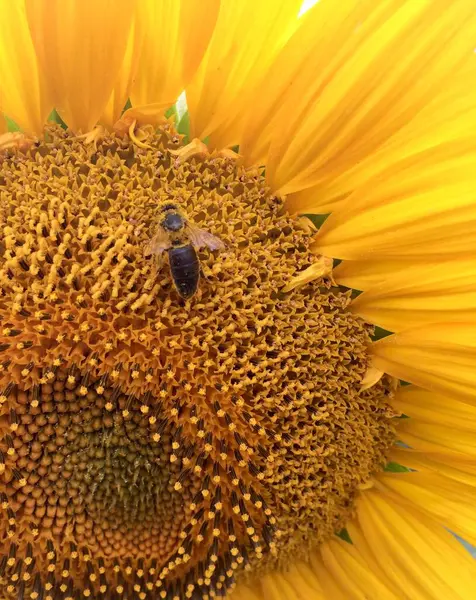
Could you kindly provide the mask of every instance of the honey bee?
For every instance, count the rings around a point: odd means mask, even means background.
[[[144,252],[145,258],[153,255],[158,256],[167,251],[170,270],[175,289],[184,300],[193,297],[197,290],[200,276],[200,264],[196,250],[206,246],[211,250],[223,249],[225,245],[219,238],[193,224],[178,205],[173,202],[165,202],[159,206],[159,221],[157,231],[147,244]]]

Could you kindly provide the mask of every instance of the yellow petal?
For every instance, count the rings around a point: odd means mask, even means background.
[[[367,369],[361,382],[361,390],[366,390],[370,388],[380,381],[380,380],[384,374],[384,372],[378,369],[371,365]]]
[[[4,151],[8,149],[18,149],[23,152],[27,151],[32,145],[35,141],[35,138],[24,133],[20,131],[7,132],[8,131],[0,135],[0,150]]]
[[[424,264],[409,268],[395,275],[389,274],[386,280],[357,297],[351,304],[351,310],[368,321],[386,329],[397,332],[409,328],[432,323],[452,321],[476,321],[476,259],[451,262],[432,267]]]
[[[5,118],[4,115],[0,114],[0,134],[2,134],[8,131],[7,123]]]
[[[434,424],[444,426],[448,428],[476,432],[476,407],[453,398],[411,385],[399,387],[392,401],[392,405],[402,413],[420,422]]]
[[[387,172],[376,177],[354,193],[341,209],[331,214],[322,226],[316,238],[316,251],[329,256],[354,260],[378,256],[382,259],[410,259],[445,260],[468,256],[468,249],[476,245],[476,204],[475,200],[476,168],[476,152],[474,140],[470,139],[439,146],[422,153],[418,159],[411,158],[389,166]]]
[[[342,590],[328,569],[323,563],[321,558],[317,553],[310,555],[310,560],[311,568],[317,577],[323,590],[324,598],[331,600],[349,600],[347,595]]]
[[[92,129],[104,111],[123,61],[136,1],[132,0],[52,0],[25,0],[28,19],[34,46],[48,86],[55,107],[62,118],[73,131],[88,131]]]
[[[320,550],[322,558],[324,564],[345,593],[348,599],[365,600],[369,597],[370,590],[374,597],[380,600],[398,600],[398,596],[380,579],[378,575],[365,561],[361,553],[352,545],[346,542],[339,540],[332,540],[321,545]]]
[[[148,130],[152,126],[152,131],[158,125],[163,123],[167,120],[164,114],[165,109],[170,105],[165,102],[161,103],[155,103],[146,105],[136,106],[128,109],[123,113],[118,121],[114,122],[113,128],[119,135],[123,135],[127,132],[134,131],[136,127],[145,126]],[[106,118],[108,118],[106,110]]]
[[[408,330],[394,335],[388,336],[371,345],[372,361],[374,366],[398,378],[442,394],[446,394],[472,404],[476,403],[476,323],[450,323],[432,325],[421,328]]]
[[[472,544],[476,544],[476,518],[475,491],[473,487],[433,472],[410,472],[408,473],[387,473],[379,475],[379,482],[389,489],[403,497],[405,501],[417,506],[429,514],[442,526],[446,527]]]
[[[288,582],[295,588],[300,595],[299,600],[307,598],[310,600],[325,600],[325,598],[322,587],[316,575],[309,564],[304,562],[300,562],[293,565],[287,570],[283,572],[283,575]]]
[[[103,114],[100,120],[106,127],[111,128],[118,121],[130,96],[131,87],[135,78],[140,58],[140,53],[144,39],[144,32],[141,27],[142,21],[137,18],[137,13],[146,8],[146,2],[141,1],[137,5],[131,25],[124,55],[113,89]]]
[[[309,14],[315,18],[314,35],[309,46],[303,44],[310,56],[299,71],[293,74],[292,84],[281,102],[281,111],[273,121],[274,131],[265,175],[273,189],[286,194],[304,189],[331,177],[335,180],[359,161],[368,159],[404,127],[458,76],[459,71],[472,56],[476,31],[476,16],[470,3],[465,0],[442,4],[426,1],[402,0],[398,2],[343,2],[341,8],[332,0],[321,0]],[[299,31],[300,38],[308,40],[304,33]]]
[[[235,161],[237,161],[241,159],[241,155],[230,148],[225,147],[218,151],[218,155],[221,157],[225,158],[229,158]]]
[[[38,66],[35,52],[31,38],[23,2],[7,0],[0,0],[0,20],[2,24],[2,33],[0,37],[0,109],[17,123],[21,129],[28,133],[39,134],[52,108],[46,91],[45,82]],[[7,131],[2,117],[2,126],[0,133]]]
[[[352,191],[365,185],[367,181],[384,172],[391,166],[406,158],[418,161],[421,152],[450,140],[454,141],[476,133],[476,87],[468,86],[467,82],[475,80],[476,61],[471,60],[451,82],[440,88],[426,106],[405,123],[401,123],[401,128],[387,142],[377,149],[365,155],[360,155],[357,160],[344,162],[342,171],[330,173],[320,172],[317,184],[286,196],[286,203],[290,212],[327,213],[340,208]]]
[[[392,496],[376,490],[368,490],[360,496],[357,507],[358,519],[374,558],[394,585],[399,587],[403,595],[414,600],[437,600],[441,598],[448,600],[472,600],[476,587],[476,564],[460,543],[447,531],[441,526],[437,525],[434,520],[415,508],[397,500]]]
[[[311,219],[306,216],[301,215],[303,216],[298,216],[296,220],[296,225],[301,229],[307,233],[309,235],[311,235],[315,233],[318,229]]]
[[[192,134],[202,139],[211,135],[211,143],[218,147],[237,143],[241,127],[236,121],[250,105],[250,99],[253,89],[261,79],[267,75],[267,71],[273,59],[295,29],[298,23],[297,17],[302,0],[288,0],[284,2],[276,2],[272,0],[240,0],[240,2],[222,2],[218,19],[211,42],[203,61],[194,79],[186,88],[187,102],[191,119]]]
[[[300,272],[290,280],[288,284],[283,288],[282,292],[289,292],[296,288],[300,287],[319,278],[330,275],[332,272],[333,260],[323,256],[320,257],[309,267]]]
[[[299,122],[317,92],[322,90],[329,75],[336,67],[332,60],[352,37],[352,32],[372,9],[373,2],[368,0],[358,3],[341,2],[337,3],[331,0],[320,0],[313,8],[300,19],[297,30],[275,59],[266,77],[257,87],[249,103],[240,149],[247,164],[262,164],[267,161],[269,147],[272,139],[291,144],[291,140],[287,134],[292,131],[300,131]],[[345,49],[337,62],[344,62],[344,57],[349,52]],[[305,153],[306,147],[301,145],[300,152]],[[317,141],[316,128],[312,129]]]
[[[195,137],[190,143],[176,150],[170,150],[169,152],[173,155],[177,156],[177,160],[180,162],[184,162],[191,159],[193,157],[201,154],[205,155],[208,153],[208,149],[206,145],[202,141]]]
[[[410,418],[403,421],[400,425],[398,432],[399,439],[411,447],[421,451],[436,452],[457,453],[464,454],[474,459],[476,456],[476,437],[473,431],[461,430],[457,430],[445,427],[445,425],[437,425],[420,422],[419,420]]]
[[[260,581],[264,600],[301,600],[301,597],[298,593],[297,589],[290,584],[280,573],[272,573],[272,574],[261,576]],[[302,600],[312,600],[310,596],[303,596]]]
[[[321,586],[311,566],[308,563],[300,562],[292,565],[284,571],[277,571],[261,577],[249,586],[240,585],[235,589],[230,597],[230,600],[325,600]]]
[[[291,214],[329,214],[346,201],[347,195],[341,197],[329,199],[323,198],[321,194],[321,187],[319,184],[288,195],[285,198],[287,211]],[[263,158],[263,163],[266,161]]]
[[[377,258],[373,260],[346,260],[341,262],[333,271],[334,277],[337,283],[349,287],[359,290],[366,290],[373,287],[386,280],[389,275],[393,274],[397,274],[413,266],[415,263],[411,261],[385,259],[381,260]]]
[[[403,386],[398,389],[392,403],[395,408],[411,418],[400,421],[398,429],[399,438],[414,449],[423,452],[431,453],[433,461],[437,460],[447,465],[454,465],[455,472],[454,477],[460,480],[464,479],[464,474],[469,472],[476,476],[476,462],[473,470],[468,471],[468,463],[476,458],[476,407],[452,398],[413,386]],[[414,463],[403,462],[404,465],[414,468]],[[413,455],[407,453],[406,458],[410,460],[415,459]],[[440,465],[439,470],[449,469]]]
[[[371,547],[373,542],[371,536],[367,536],[357,521],[354,520],[347,523],[346,528],[352,542],[353,546],[361,558],[368,566],[371,572],[375,574],[384,585],[398,596],[401,591],[401,585],[399,584],[395,585],[386,574],[385,567],[383,568],[375,558]]]
[[[219,0],[190,0],[186,1],[174,0],[140,0],[136,14],[137,28],[143,38],[140,50],[140,57],[135,66],[130,94],[133,107],[152,104],[160,106],[169,106],[174,103],[197,69],[210,40],[219,10]],[[125,68],[127,73],[128,66],[126,63]]]
[[[463,455],[445,454],[441,452],[434,453],[422,452],[406,448],[393,448],[389,459],[409,468],[424,472],[435,472],[451,478],[476,488],[476,461],[472,458]]]
[[[263,600],[263,597],[261,593],[253,587],[243,585],[239,585],[230,595],[229,600]]]

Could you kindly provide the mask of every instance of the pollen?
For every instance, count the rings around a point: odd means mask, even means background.
[[[91,144],[52,125],[42,141],[23,148],[5,147],[0,158],[0,506],[0,594],[2,598],[189,598],[206,599],[223,595],[237,584],[306,556],[320,543],[341,529],[352,514],[354,497],[382,466],[395,436],[389,400],[394,388],[385,376],[368,390],[360,386],[370,365],[366,351],[373,329],[348,311],[351,295],[334,284],[328,264],[310,251],[313,230],[283,210],[283,201],[268,191],[261,171],[244,169],[235,153],[183,152],[181,138],[168,123],[153,133],[135,128],[133,137],[100,132]],[[158,228],[157,205],[165,201],[177,203],[194,223],[225,243],[224,250],[197,249],[201,272],[197,293],[186,301],[176,293],[165,251],[162,256],[144,256],[144,248]]]

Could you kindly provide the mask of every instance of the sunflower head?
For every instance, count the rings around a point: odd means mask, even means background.
[[[93,146],[50,126],[47,140],[23,155],[15,154],[3,162],[1,174],[10,193],[4,228],[4,263],[0,274],[6,310],[2,315],[2,352],[11,359],[4,363],[0,379],[10,413],[3,432],[8,446],[4,466],[8,484],[3,495],[11,515],[5,531],[19,568],[33,551],[29,578],[43,586],[42,574],[62,570],[66,589],[87,585],[93,595],[107,589],[176,591],[226,589],[242,576],[268,572],[294,556],[306,556],[311,547],[345,525],[356,490],[382,462],[394,438],[388,386],[379,385],[364,393],[358,386],[367,368],[367,346],[371,329],[346,310],[351,298],[326,279],[287,292],[281,291],[297,269],[308,269],[314,262],[308,228],[282,211],[282,201],[270,192],[258,171],[246,171],[236,160],[215,154],[184,161],[174,158],[180,138],[168,124],[148,138],[149,151],[135,146],[127,137],[107,136]],[[167,261],[157,263],[143,250],[157,229],[162,207],[171,204],[227,244],[223,252],[198,251],[203,276],[196,295],[186,302],[176,293]],[[72,547],[78,560],[67,558]]]

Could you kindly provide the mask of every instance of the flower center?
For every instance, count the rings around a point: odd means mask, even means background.
[[[0,167],[2,240],[0,266],[0,380],[3,417],[0,423],[3,519],[0,530],[4,542],[0,570],[0,591],[29,593],[31,598],[73,598],[78,590],[93,598],[105,593],[146,598],[151,591],[163,598],[208,598],[232,588],[236,582],[302,557],[346,524],[358,486],[385,462],[385,454],[395,438],[387,398],[391,391],[385,380],[365,392],[359,388],[368,364],[366,349],[371,328],[346,310],[350,297],[325,278],[284,293],[290,279],[317,259],[309,250],[311,238],[302,221],[283,213],[281,200],[269,193],[259,172],[246,171],[232,158],[216,154],[177,158],[180,139],[168,124],[146,140],[152,149],[138,148],[128,138],[109,135],[89,145],[52,126],[40,146],[4,157]],[[205,247],[191,239],[200,234]]]

